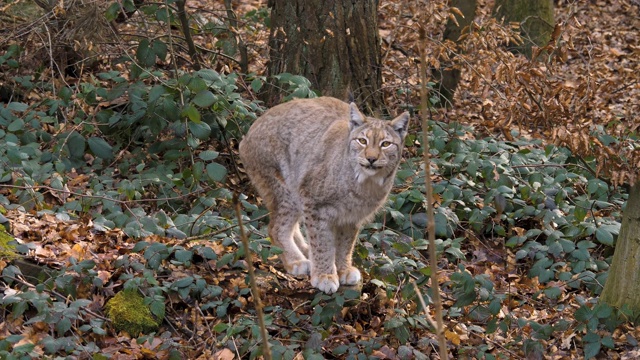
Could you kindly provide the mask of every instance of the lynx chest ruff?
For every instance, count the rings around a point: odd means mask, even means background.
[[[240,156],[248,176],[270,211],[269,236],[275,244],[283,249],[282,260],[287,271],[295,275],[311,275],[311,285],[327,293],[336,292],[340,284],[353,285],[361,280],[361,274],[352,264],[352,253],[359,228],[384,202],[390,190],[401,155],[410,117],[406,112],[390,121],[364,116],[353,103],[348,104],[334,98],[322,97],[314,99],[296,100],[276,106],[257,119],[239,145]],[[306,239],[301,230],[303,224],[305,229]]]

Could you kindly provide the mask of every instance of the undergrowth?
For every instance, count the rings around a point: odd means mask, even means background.
[[[65,220],[91,218],[95,233],[121,229],[132,240],[155,235],[179,239],[212,232],[210,239],[192,246],[187,242],[139,241],[113,263],[114,274],[106,283],[98,276],[95,260],[75,261],[33,289],[20,280],[20,269],[10,265],[2,271],[6,285],[17,290],[1,300],[7,316],[15,319],[29,314],[26,324],[44,322],[56,332],[29,348],[14,346],[21,337],[4,339],[5,355],[27,354],[37,344],[47,355],[97,353],[108,330],[102,318],[84,309],[89,294],[102,294],[113,285],[139,290],[155,315],[164,316],[166,302],[168,317],[195,302],[203,313],[217,319],[208,325],[216,343],[242,354],[260,355],[257,325],[245,282],[212,281],[211,270],[244,278],[243,251],[229,204],[232,192],[237,191],[232,142],[259,114],[260,104],[247,100],[236,90],[239,79],[209,70],[180,75],[179,80],[122,82],[115,73],[97,75],[102,80],[60,91],[59,97],[31,105],[14,102],[1,110],[0,153],[3,189],[0,202],[6,209],[54,215]],[[586,352],[597,353],[600,346],[611,346],[611,333],[624,317],[601,305],[593,306],[592,298],[602,290],[626,194],[613,190],[590,171],[590,161],[580,161],[563,148],[544,146],[535,140],[519,138],[511,142],[473,137],[473,129],[459,124],[430,123],[436,227],[444,284],[446,318],[465,326],[465,336],[510,336],[506,347],[538,352],[546,341],[571,329],[582,332]],[[386,343],[414,356],[426,358],[431,342],[431,330],[416,301],[415,282],[429,305],[428,272],[426,257],[424,180],[419,156],[408,157],[398,172],[396,188],[375,221],[365,226],[356,250],[356,263],[368,274],[363,294],[348,291],[331,296],[319,294],[288,306],[267,295],[265,310],[275,357],[291,359],[302,348],[309,357],[329,356],[370,357]],[[122,109],[104,108],[91,117],[79,111],[69,122],[55,118],[58,107],[115,100],[123,93],[136,94]],[[582,305],[573,320],[545,324],[529,318],[520,310],[527,307],[563,313],[568,297],[579,297]],[[246,225],[251,235],[251,250],[260,256],[263,273],[279,250],[267,241],[265,221]],[[245,223],[266,213],[243,196]],[[489,348],[461,346],[458,352],[491,359]],[[419,155],[421,149],[414,134],[407,139],[408,153]],[[165,343],[173,351],[184,351],[177,341]],[[461,335],[453,332],[447,336],[454,344]],[[17,248],[26,255],[30,252],[28,243]],[[180,268],[180,279],[166,276]],[[179,106],[178,95],[187,101]],[[89,337],[74,336],[88,331]],[[346,338],[331,335],[345,332]]]
[[[34,76],[14,76],[22,94],[47,92],[39,101],[14,100],[0,107],[0,206],[13,212],[54,217],[66,224],[85,224],[85,235],[107,240],[91,250],[108,256],[65,257],[63,264],[43,278],[27,278],[18,266],[8,264],[3,271],[2,319],[10,322],[9,335],[0,340],[0,357],[11,359],[36,357],[99,356],[115,332],[100,309],[88,305],[121,289],[139,291],[152,314],[166,321],[158,332],[137,337],[140,344],[163,340],[154,350],[172,359],[195,355],[202,349],[230,349],[241,357],[256,358],[261,352],[259,331],[246,278],[246,267],[231,204],[232,193],[240,193],[251,250],[257,254],[273,358],[292,359],[301,351],[309,359],[333,358],[366,359],[393,348],[399,358],[427,358],[436,341],[416,296],[430,304],[429,273],[426,256],[424,183],[418,129],[407,137],[407,155],[398,172],[395,189],[377,218],[361,231],[354,262],[365,272],[363,292],[348,290],[330,296],[303,291],[309,285],[283,274],[275,257],[281,250],[268,242],[264,208],[259,206],[236,159],[236,142],[264,109],[254,95],[267,80],[254,74],[225,74],[209,69],[179,72],[154,67],[157,60],[166,57],[167,46],[157,41],[140,41],[135,58],[121,60],[127,71],[106,71],[68,86],[57,87]],[[587,359],[598,354],[603,346],[613,348],[612,333],[630,314],[594,302],[602,289],[620,226],[620,216],[627,194],[594,175],[595,160],[575,158],[568,150],[515,134],[512,142],[474,135],[474,128],[455,123],[431,122],[429,130],[434,181],[436,233],[448,330],[446,335],[457,355],[488,359],[540,354],[574,331]],[[304,78],[283,73],[276,78],[292,97],[316,96]],[[10,71],[19,67],[17,44],[0,56],[0,68]],[[46,328],[50,335],[26,342],[25,326]],[[32,256],[38,246],[22,241],[15,249],[25,256]],[[117,230],[124,234],[111,240]],[[198,240],[188,237],[206,235]]]

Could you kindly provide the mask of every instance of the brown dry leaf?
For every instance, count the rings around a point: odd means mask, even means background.
[[[445,330],[445,335],[446,339],[450,341],[455,345],[460,345],[461,341],[460,336],[458,333],[447,330]]]
[[[74,257],[75,258],[79,261],[81,261],[85,259],[86,250],[84,245],[77,243],[72,246],[70,252],[70,256]]]
[[[609,50],[611,54],[617,57],[621,57],[622,56],[627,55],[627,54],[619,49],[615,48],[610,48]]]
[[[225,348],[226,349],[221,350],[214,354],[212,360],[232,360],[235,358],[235,354],[230,350]]]

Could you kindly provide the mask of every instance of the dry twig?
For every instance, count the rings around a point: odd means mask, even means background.
[[[268,335],[264,319],[263,308],[259,289],[255,280],[254,268],[251,250],[250,251],[248,239],[245,233],[242,221],[242,217],[240,207],[240,202],[236,193],[233,198],[241,239],[243,244],[248,268],[251,291],[254,302],[257,315],[262,338],[263,352],[262,356],[266,360],[272,360],[268,339]]]
[[[426,40],[425,28],[419,27],[419,46],[421,62],[420,65],[420,80],[421,107],[420,111],[422,119],[422,135],[426,193],[427,211],[427,224],[429,260],[431,271],[430,277],[431,283],[432,296],[435,308],[437,339],[438,337],[440,359],[444,360],[448,360],[448,354],[442,314],[442,304],[440,296],[438,277],[437,258],[435,247],[435,223],[433,205],[433,192],[431,178],[429,151],[427,116],[428,112],[428,95],[426,73],[427,73],[426,50],[425,46]]]

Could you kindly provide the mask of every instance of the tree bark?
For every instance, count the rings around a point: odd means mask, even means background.
[[[514,45],[513,49],[531,58],[533,46],[541,47],[546,45],[549,41],[555,25],[554,15],[553,0],[496,0],[493,12],[495,17],[499,20],[504,20],[505,23],[512,22],[519,22],[524,43],[520,45]]]
[[[640,181],[630,188],[629,196],[624,213],[620,231],[615,248],[613,259],[600,301],[620,309],[625,304],[635,314],[640,314],[640,230],[640,185]]]
[[[377,19],[378,0],[333,0],[329,1],[311,0],[271,0],[270,60],[268,66],[269,77],[283,73],[302,75],[311,81],[313,89],[323,94],[347,100],[351,92],[359,106],[369,113],[383,109],[383,97],[380,90],[382,81],[381,70],[381,55]],[[273,84],[267,88],[266,99],[267,105],[273,105],[280,102],[283,96],[279,88]]]
[[[188,52],[192,62],[193,69],[197,71],[201,69],[199,55],[197,52],[195,44],[191,35],[188,16],[186,10],[186,0],[177,0],[176,5],[178,18],[181,24],[183,34],[188,48]]]
[[[474,19],[477,6],[477,0],[450,0],[449,5],[459,9],[465,17],[455,15],[456,21],[453,21],[451,18],[447,21],[443,35],[443,41],[449,40],[457,44],[463,29],[469,25]],[[460,78],[460,69],[453,67],[453,64],[442,63],[441,68],[433,73],[436,84],[436,88],[440,102],[440,106],[451,106],[453,103],[453,97]]]

